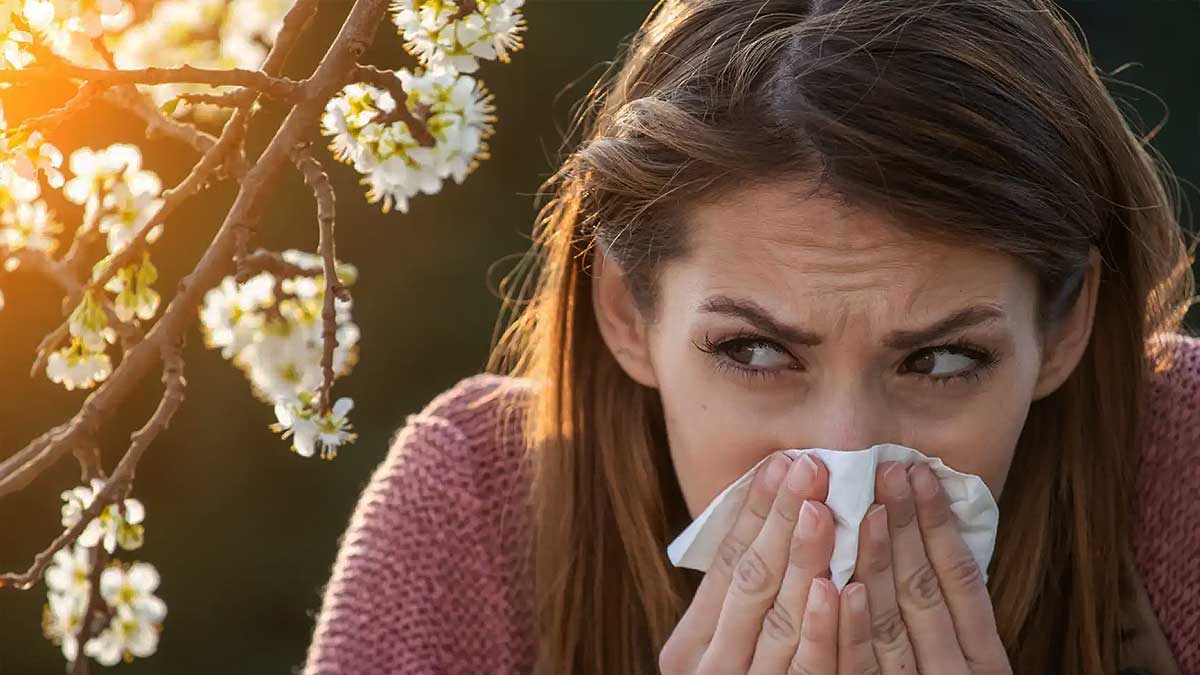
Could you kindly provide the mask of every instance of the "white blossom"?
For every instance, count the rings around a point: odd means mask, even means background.
[[[102,544],[109,553],[115,552],[117,545],[126,550],[134,550],[142,545],[144,538],[143,522],[145,514],[144,505],[137,499],[127,498],[122,501],[124,515],[116,504],[109,504],[102,510],[101,514],[88,523],[78,540],[81,545],[91,547]],[[78,523],[83,513],[92,503],[96,495],[104,486],[105,482],[100,479],[92,479],[89,486],[78,486],[61,494],[64,504],[62,508],[62,526],[71,527]]]
[[[134,145],[118,143],[97,151],[89,147],[79,148],[70,155],[69,164],[73,177],[64,184],[63,191],[68,201],[85,206],[84,220],[88,222],[96,220],[99,231],[108,235],[106,242],[109,254],[120,250],[144,228],[162,205],[162,183],[156,174],[141,168],[141,151]],[[146,235],[147,240],[153,243],[161,233],[161,223]]]
[[[44,636],[60,646],[64,657],[68,662],[73,662],[78,654],[78,642],[77,637],[87,606],[88,599],[86,595],[68,594],[50,592],[43,610],[42,627]]]
[[[85,654],[93,658],[102,665],[109,666],[115,665],[124,660],[130,660],[134,657],[148,657],[156,651],[159,638],[159,630],[153,621],[139,615],[126,605],[118,605],[108,626],[95,638],[89,640],[84,649]]]
[[[135,316],[143,320],[150,320],[155,314],[161,301],[160,294],[150,286],[157,280],[157,270],[150,260],[149,252],[143,252],[142,261],[124,267],[108,280],[104,288],[116,294],[113,305],[117,318],[128,323]],[[101,273],[105,267],[98,265]],[[108,263],[105,258],[101,263]]]
[[[475,0],[475,9],[459,18],[460,4],[451,0],[395,0],[392,5],[392,18],[404,41],[406,49],[416,56],[426,68],[447,66],[460,72],[468,73],[477,71],[479,60],[497,60],[507,63],[510,53],[522,48],[521,34],[526,26],[520,10],[525,0]]]
[[[13,201],[5,205],[3,200],[0,196],[0,248],[5,248],[12,252],[24,249],[38,250],[50,254],[57,248],[58,242],[56,236],[62,232],[62,224],[57,221],[54,213],[44,201]]]
[[[154,566],[144,562],[136,562],[126,567],[117,565],[110,566],[101,573],[99,588],[101,595],[109,606],[115,608],[126,606],[137,616],[152,623],[161,623],[166,614],[166,607],[164,602],[154,594],[160,582],[160,577]]]
[[[341,445],[355,440],[356,434],[351,431],[352,427],[346,416],[353,407],[353,401],[345,397],[338,399],[327,414],[321,415],[317,409],[313,399],[288,401],[279,401],[275,406],[277,422],[271,425],[272,430],[282,433],[283,439],[293,435],[292,450],[305,457],[313,456],[315,447],[319,446],[321,459],[333,459]]]
[[[46,570],[44,576],[48,589],[53,592],[87,598],[91,588],[90,578],[91,570],[91,549],[76,543],[71,547],[58,550],[53,557],[53,562]]]
[[[49,379],[53,382],[61,384],[68,390],[93,388],[97,383],[105,380],[112,371],[111,359],[106,353],[88,350],[79,338],[72,338],[69,345],[50,354],[47,361],[46,371]]]

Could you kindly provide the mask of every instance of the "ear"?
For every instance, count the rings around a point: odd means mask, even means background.
[[[1085,351],[1091,335],[1100,280],[1100,255],[1096,248],[1092,247],[1082,287],[1072,308],[1054,325],[1050,327],[1044,339],[1042,363],[1034,393],[1034,401],[1046,397],[1058,389],[1077,366]]]
[[[656,388],[657,382],[650,354],[647,323],[630,290],[624,272],[603,250],[603,246],[597,242],[592,248],[592,302],[598,326],[603,340],[622,368],[633,380],[647,387]]]

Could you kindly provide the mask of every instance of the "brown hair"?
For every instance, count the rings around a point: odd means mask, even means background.
[[[850,204],[878,207],[924,233],[1012,254],[1038,276],[1042,318],[1050,322],[1075,296],[1092,246],[1103,260],[1093,332],[1082,362],[1060,389],[1031,407],[1001,502],[1002,520],[989,582],[999,630],[1016,672],[1101,673],[1117,668],[1119,612],[1129,584],[1120,562],[1126,548],[1145,382],[1159,360],[1152,337],[1177,330],[1194,289],[1188,250],[1181,237],[1178,183],[1153,149],[1130,129],[1065,17],[1049,0],[673,0],[656,4],[623,55],[624,63],[601,78],[571,130],[583,130],[582,142],[543,186],[553,197],[540,210],[528,263],[510,276],[513,317],[496,345],[491,367],[540,382],[526,421],[536,530],[533,554],[540,671],[555,673],[655,673],[658,652],[689,602],[696,576],[669,565],[664,547],[688,520],[670,461],[658,393],[629,379],[603,344],[593,314],[587,254],[600,243],[627,274],[632,292],[648,317],[655,313],[655,274],[662,263],[687,253],[683,206],[755,182],[813,178],[824,192]]]

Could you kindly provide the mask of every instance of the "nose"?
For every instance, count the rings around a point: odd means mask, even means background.
[[[872,391],[870,387],[853,384],[844,384],[810,392],[788,425],[789,447],[798,448],[813,447],[849,451],[865,449],[879,443],[898,442],[898,421],[882,396]]]

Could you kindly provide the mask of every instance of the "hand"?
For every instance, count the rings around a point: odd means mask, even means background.
[[[659,668],[666,675],[705,673],[725,675],[736,673],[776,675],[786,672],[806,672],[797,658],[823,645],[825,624],[816,615],[831,614],[836,622],[838,594],[828,578],[834,531],[832,514],[822,502],[828,495],[828,471],[823,465],[806,455],[795,461],[778,452],[756,473],[747,498],[689,606],[660,653]],[[860,612],[864,626],[867,622],[865,605]],[[834,673],[833,668],[812,673]]]
[[[935,674],[1011,675],[1012,670],[997,631],[992,605],[979,567],[964,542],[941,486],[929,467],[921,463],[908,469],[897,463],[884,463],[877,472],[876,496],[883,503],[872,506],[861,526],[859,551],[854,579],[865,592],[847,586],[842,596],[840,621],[826,614],[819,614],[821,639],[805,656],[806,672],[844,675],[920,673]]]

